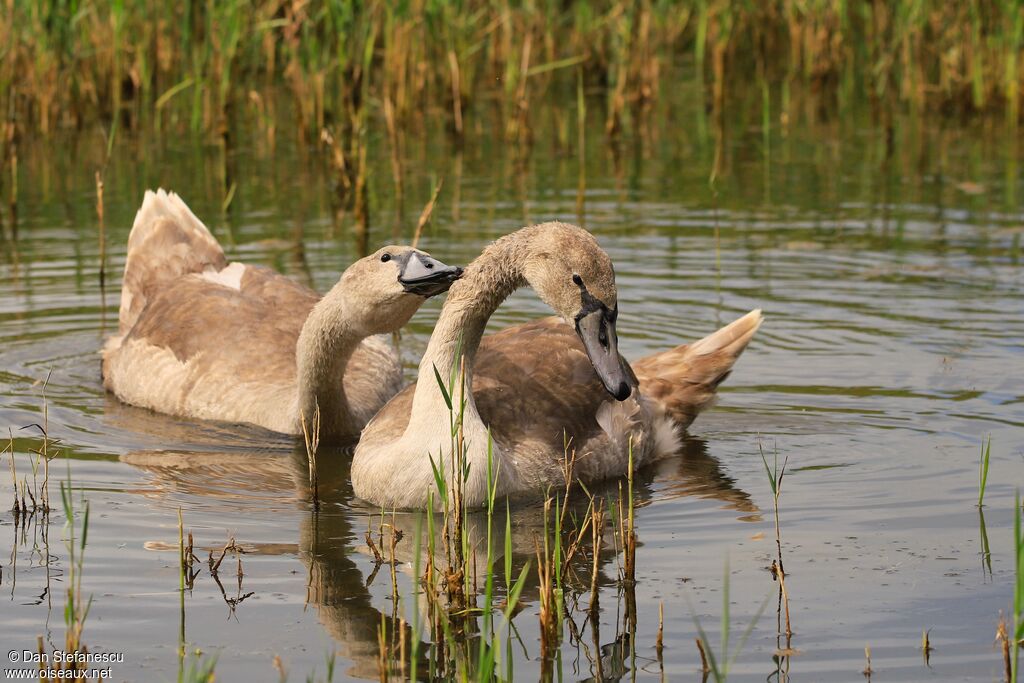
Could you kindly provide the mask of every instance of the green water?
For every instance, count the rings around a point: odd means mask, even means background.
[[[461,146],[429,112],[395,152],[376,118],[369,134],[368,233],[337,207],[334,177],[321,154],[281,125],[272,141],[243,108],[231,148],[177,129],[161,136],[120,131],[108,162],[100,130],[20,141],[16,227],[4,210],[0,274],[0,428],[12,430],[19,479],[28,473],[41,415],[45,378],[49,430],[65,457],[52,462],[52,478],[71,480],[92,506],[82,590],[94,598],[83,637],[92,651],[124,652],[116,680],[175,680],[182,624],[189,650],[217,657],[218,680],[276,680],[275,654],[295,681],[325,670],[324,655],[337,650],[336,679],[377,678],[377,625],[414,609],[407,599],[395,613],[387,566],[376,575],[363,535],[379,515],[353,504],[344,453],[331,453],[320,478],[325,508],[315,516],[309,502],[304,458],[291,441],[249,428],[190,422],[124,406],[102,391],[98,351],[115,326],[127,232],[145,189],[160,186],[177,191],[222,241],[231,259],[272,266],[324,292],[363,250],[408,238],[437,180],[445,184],[421,245],[449,263],[468,262],[490,241],[529,222],[555,218],[581,223],[594,232],[615,262],[620,298],[620,346],[631,358],[701,337],[752,308],[763,307],[767,320],[723,387],[718,405],[696,421],[681,452],[638,477],[637,624],[630,627],[616,578],[622,558],[611,547],[601,556],[600,620],[586,621],[590,577],[569,583],[576,633],[567,625],[556,666],[562,677],[701,679],[694,614],[716,642],[726,561],[735,644],[767,595],[770,602],[733,667],[735,680],[780,680],[772,654],[782,646],[770,565],[775,552],[772,499],[759,451],[790,459],[779,504],[795,654],[784,665],[791,681],[859,681],[868,644],[877,680],[994,680],[1003,670],[992,636],[1012,597],[1012,512],[1014,489],[1024,482],[1024,287],[1019,136],[997,124],[897,118],[890,135],[859,111],[836,119],[793,101],[784,123],[774,102],[764,129],[760,100],[735,103],[720,126],[705,117],[690,86],[669,88],[648,122],[609,145],[598,98],[589,104],[584,165],[577,147],[575,96],[554,94],[531,113],[534,143],[528,152],[509,147],[487,108],[471,113]],[[0,642],[9,649],[35,649],[37,635],[60,648],[68,563],[59,510],[48,521],[0,512]],[[218,586],[204,566],[180,608],[177,552],[179,507],[202,560],[233,536],[244,549],[241,586],[230,554]],[[530,578],[513,648],[516,678],[535,680],[540,672],[536,580]],[[441,304],[431,300],[404,331],[400,344],[410,380]],[[491,330],[547,314],[531,291],[514,295],[491,320]],[[541,517],[529,508],[513,512],[517,567],[531,557]],[[107,288],[101,289],[94,173],[105,168]],[[976,507],[980,443],[992,435],[992,460],[983,519]],[[421,519],[406,514],[395,519],[410,539]],[[664,651],[655,650],[659,606],[664,605]],[[926,666],[919,643],[926,628],[935,649]],[[410,569],[399,567],[400,592],[411,592]],[[5,479],[0,502],[6,509],[14,487]]]

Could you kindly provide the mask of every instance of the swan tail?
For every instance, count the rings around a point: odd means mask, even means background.
[[[640,359],[632,363],[644,396],[655,403],[679,426],[685,429],[699,413],[713,404],[717,388],[729,375],[733,366],[764,320],[760,309],[750,312],[701,340]]]
[[[225,254],[216,239],[176,193],[159,190],[146,192],[142,205],[137,214],[129,237],[119,316],[120,334],[124,335],[131,329],[149,300],[172,281],[184,275],[212,270],[220,272],[227,264]]]

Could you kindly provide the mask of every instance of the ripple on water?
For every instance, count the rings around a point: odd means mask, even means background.
[[[718,407],[695,421],[679,452],[637,475],[639,651],[651,657],[659,604],[665,605],[667,675],[682,679],[696,672],[690,603],[707,627],[719,619],[725,557],[736,624],[751,619],[773,583],[766,569],[775,551],[772,500],[760,455],[788,460],[779,510],[795,626],[793,679],[851,680],[864,668],[864,644],[870,642],[875,670],[888,681],[998,677],[990,637],[1009,590],[1011,559],[1007,544],[1014,487],[1024,479],[1024,401],[1017,372],[1024,356],[1024,272],[1015,253],[1020,211],[962,195],[940,178],[975,175],[963,150],[950,151],[949,168],[908,183],[842,164],[823,169],[807,132],[794,128],[767,184],[760,164],[738,163],[712,195],[705,172],[656,154],[618,178],[605,160],[589,162],[583,217],[615,262],[620,304],[620,344],[631,359],[696,340],[756,307],[765,310],[765,324],[721,390]],[[283,139],[278,159],[239,149],[238,188],[230,211],[222,211],[212,171],[169,141],[159,176],[136,158],[118,159],[129,172],[108,183],[107,290],[100,289],[92,187],[74,186],[58,197],[27,181],[18,242],[0,256],[0,428],[12,427],[22,476],[40,442],[30,424],[39,424],[45,379],[49,427],[93,509],[85,583],[96,598],[86,640],[102,649],[134,652],[127,678],[173,677],[176,665],[178,508],[204,557],[234,536],[245,549],[243,591],[256,594],[234,607],[205,575],[188,598],[187,639],[201,648],[221,651],[225,678],[265,675],[270,664],[233,656],[271,642],[298,675],[322,663],[321,651],[343,646],[348,672],[377,672],[359,653],[376,653],[376,626],[390,609],[390,578],[366,585],[374,566],[364,545],[366,528],[378,529],[381,516],[352,499],[345,452],[325,452],[321,513],[311,514],[306,456],[297,441],[250,427],[191,422],[119,404],[101,388],[98,350],[115,327],[127,233],[144,184],[163,183],[179,189],[236,259],[271,266],[325,291],[357,255],[359,235],[329,218],[333,188],[319,173],[311,175]],[[460,199],[439,206],[421,244],[448,262],[468,262],[487,242],[528,222],[556,217],[576,221],[576,167],[518,186],[501,156],[466,145],[462,179],[445,183]],[[0,539],[10,539],[18,566],[3,566],[3,582],[15,575],[0,631],[5,641],[44,629],[46,572],[29,534],[18,542],[10,515],[0,515]],[[420,209],[396,210],[393,197],[376,185],[368,246],[404,240]],[[769,674],[776,641],[773,599],[734,670],[740,677]],[[403,332],[400,346],[410,380],[442,302],[430,301]],[[531,291],[518,292],[491,318],[489,331],[550,313]],[[616,636],[617,557],[602,557],[602,646]],[[513,510],[517,564],[532,556],[540,521],[536,505]],[[975,507],[979,442],[991,433],[994,456],[983,518]],[[527,649],[535,642],[536,592],[531,583],[519,623]],[[848,161],[860,161],[872,131],[857,129],[844,144]],[[414,161],[415,180],[426,189],[443,153]],[[55,525],[50,526],[53,577],[68,571]],[[982,161],[980,172],[991,194],[1001,190],[1003,170]],[[930,629],[935,650],[928,670],[918,649],[921,629]],[[374,161],[376,183],[392,176],[386,156]],[[411,534],[421,517],[398,514],[396,523]],[[982,563],[982,538],[991,538],[991,571]],[[46,160],[26,161],[30,176]],[[599,490],[617,496],[617,482]],[[68,470],[56,460],[53,477]]]

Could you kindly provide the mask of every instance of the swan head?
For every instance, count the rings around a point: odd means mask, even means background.
[[[462,275],[462,268],[444,264],[427,253],[408,246],[386,246],[352,264],[343,274],[340,282],[346,317],[368,335],[392,332],[405,325],[427,298],[443,293]]]
[[[618,352],[616,325],[618,311],[614,269],[610,258],[588,231],[573,225],[554,222],[535,226],[523,272],[526,279],[538,294],[561,318],[574,327],[597,374],[607,391],[620,402],[629,397],[638,384],[635,374]]]

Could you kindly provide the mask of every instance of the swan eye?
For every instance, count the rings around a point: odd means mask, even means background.
[[[579,286],[583,286],[583,281],[580,275],[574,273],[572,276],[572,279],[575,284]]]
[[[391,260],[391,256],[389,253],[385,253],[380,257],[381,262],[387,262]]]

